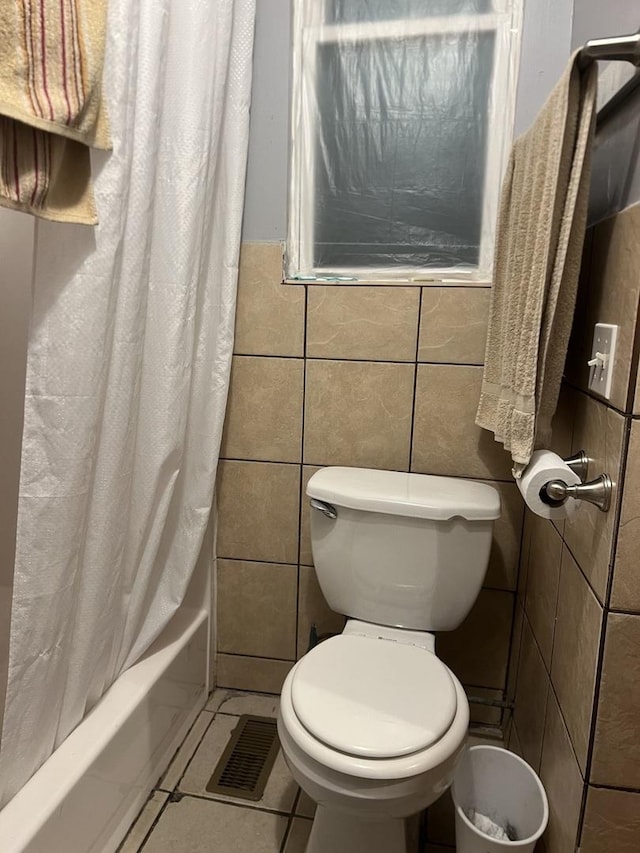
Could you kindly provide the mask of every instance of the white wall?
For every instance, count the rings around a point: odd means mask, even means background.
[[[584,44],[588,39],[601,38],[635,32],[640,26],[640,6],[637,0],[576,0],[575,4],[572,34],[572,50]]]
[[[630,205],[640,201],[640,87],[598,130],[593,168],[589,218],[592,223],[608,217]],[[640,26],[640,5],[638,0],[576,0],[573,20],[572,47],[578,47],[591,38],[599,38],[636,32]]]
[[[534,119],[565,67],[571,52],[570,46],[573,8],[573,0],[525,0],[525,10],[517,100],[515,133],[518,135],[527,129]]]
[[[243,240],[261,242],[279,241],[284,239],[286,231],[287,186],[291,48],[290,19],[291,0],[258,0],[254,49],[254,60],[248,166],[243,227]]]
[[[34,232],[34,219],[21,213],[0,209],[0,729],[2,723],[8,659],[10,615],[13,575],[24,404],[28,328],[32,297],[31,291]]]
[[[286,216],[291,53],[290,0],[258,0],[257,11],[251,115],[249,158],[243,230],[243,240],[265,242],[284,240],[286,235]],[[570,52],[573,0],[525,0],[525,13],[516,114],[516,133],[520,133],[528,127],[566,64]]]

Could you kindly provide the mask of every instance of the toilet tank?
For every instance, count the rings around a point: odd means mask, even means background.
[[[501,515],[499,493],[487,484],[455,478],[357,468],[329,467],[314,473],[307,486],[307,494],[311,502],[311,534],[314,563],[321,589],[331,609],[351,617],[379,624],[426,631],[453,630],[463,621],[476,600],[485,576],[491,547],[493,522]]]

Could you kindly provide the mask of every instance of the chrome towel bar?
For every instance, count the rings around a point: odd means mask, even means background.
[[[596,60],[615,61],[628,61],[640,68],[640,31],[632,34],[607,38],[588,40],[580,52],[580,64],[585,66]]]
[[[638,71],[598,110],[597,121],[599,127],[612,113],[622,103],[640,86],[640,31],[627,35],[589,40],[581,50],[579,61],[581,67],[585,68],[595,61],[625,61],[634,65]]]

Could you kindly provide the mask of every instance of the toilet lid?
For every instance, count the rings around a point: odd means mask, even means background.
[[[392,758],[410,754],[429,747],[444,735],[452,724],[457,708],[456,689],[447,669],[434,654],[424,649],[391,641],[350,635],[341,635],[325,641],[309,652],[298,664],[292,682],[292,704],[299,721],[317,739],[346,754],[371,758]]]

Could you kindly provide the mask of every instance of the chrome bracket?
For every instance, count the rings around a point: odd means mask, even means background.
[[[584,450],[580,450],[571,457],[564,459],[565,464],[579,477],[581,481],[585,481],[588,474],[589,459]]]
[[[310,503],[311,508],[323,513],[326,517],[333,520],[337,519],[337,512],[334,506],[326,502],[311,498]]]
[[[606,512],[610,509],[613,484],[608,474],[603,474],[591,482],[572,485],[568,485],[562,480],[553,480],[547,483],[543,490],[548,499],[548,503],[553,506],[559,506],[569,497],[579,500],[584,500],[597,506],[601,511]]]

